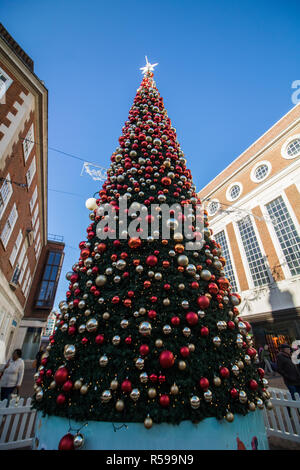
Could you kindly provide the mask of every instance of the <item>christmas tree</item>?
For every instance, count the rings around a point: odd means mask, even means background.
[[[206,212],[197,196],[190,172],[153,77],[153,66],[147,62],[142,82],[136,94],[116,150],[111,157],[111,164],[98,199],[86,201],[91,211],[86,240],[79,243],[80,257],[67,277],[70,282],[65,301],[61,302],[56,328],[35,378],[34,406],[45,414],[58,416],[80,421],[141,422],[148,429],[159,423],[177,424],[187,419],[195,423],[210,417],[233,421],[235,414],[245,415],[255,409],[271,406],[263,369],[258,368],[257,352],[253,347],[249,324],[239,318],[240,295],[231,292],[230,282],[224,275],[225,261],[208,225]],[[124,218],[128,217],[130,230]]]

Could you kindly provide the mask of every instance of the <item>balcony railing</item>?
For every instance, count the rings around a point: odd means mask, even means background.
[[[64,237],[59,235],[53,234],[48,234],[48,240],[51,241],[62,242],[64,241]]]

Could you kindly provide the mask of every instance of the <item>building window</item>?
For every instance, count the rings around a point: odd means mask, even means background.
[[[300,156],[300,134],[296,134],[288,139],[287,140],[284,144],[281,149],[281,154],[284,158],[288,159],[292,159],[298,156]]]
[[[35,203],[37,199],[37,187],[35,187],[35,189],[31,198],[30,203],[30,210],[32,214],[33,210]]]
[[[6,222],[3,230],[1,234],[1,240],[3,244],[3,245],[5,249],[9,240],[18,217],[17,209],[16,208],[16,204],[14,204],[9,216]]]
[[[271,166],[270,162],[266,161],[256,163],[251,172],[251,180],[255,182],[255,183],[259,183],[265,179],[266,179],[268,175],[269,175],[271,170]]]
[[[296,228],[293,222],[283,198],[280,195],[279,197],[267,204],[266,207],[270,217],[277,237],[289,268],[292,275],[300,274],[300,238]]]
[[[33,124],[32,124],[24,140],[23,141],[23,146],[24,158],[25,162],[26,162],[34,145],[34,129]]]
[[[39,219],[38,219],[34,229],[34,239],[36,239],[40,224],[40,223]]]
[[[8,203],[13,192],[10,176],[9,173],[6,178],[5,178],[0,190],[0,219],[4,212]]]
[[[22,230],[20,230],[14,245],[9,259],[12,266],[13,266],[17,256],[19,250],[23,239]]]
[[[221,231],[215,235],[215,241],[220,244],[222,251],[222,256],[225,258],[226,262],[224,269],[225,274],[226,276],[229,280],[231,284],[233,291],[236,292],[238,291],[236,280],[233,268],[229,251],[229,249],[224,231]]]
[[[257,238],[254,229],[253,225],[249,216],[247,216],[239,221],[238,222],[238,226],[249,267],[253,282],[255,287],[261,286],[269,283],[270,279],[268,271],[266,265],[264,257],[259,246]]]
[[[242,184],[240,183],[234,183],[230,185],[226,192],[226,196],[228,200],[232,202],[233,201],[237,199],[241,195],[242,189]]]
[[[220,207],[220,205],[219,201],[215,200],[214,200],[210,202],[208,206],[208,214],[211,216],[215,215],[218,211]]]
[[[60,273],[62,261],[62,252],[49,251],[48,258],[43,277],[38,297],[36,303],[36,307],[51,307],[53,303],[57,285],[58,280]]]
[[[26,269],[28,265],[28,259],[26,255],[25,260],[23,266],[21,268],[21,273],[19,279],[19,284],[21,285]],[[21,267],[21,264],[20,265]]]
[[[4,96],[9,87],[13,81],[1,67],[0,69],[0,99]]]
[[[26,173],[27,183],[28,189],[30,186],[36,171],[36,161],[35,157],[34,157],[27,172]]]
[[[33,227],[35,225],[38,215],[39,208],[38,203],[37,205],[34,212],[32,219],[32,221]]]

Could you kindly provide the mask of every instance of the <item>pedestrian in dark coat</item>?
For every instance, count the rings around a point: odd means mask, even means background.
[[[294,401],[295,399],[295,393],[298,393],[300,398],[300,373],[299,369],[296,364],[293,363],[291,357],[291,352],[292,352],[291,348],[288,344],[284,343],[279,346],[280,351],[277,356],[277,363],[278,371],[283,378],[284,382],[291,394]]]

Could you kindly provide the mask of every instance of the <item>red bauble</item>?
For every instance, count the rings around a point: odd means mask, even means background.
[[[208,336],[209,332],[209,329],[207,327],[203,326],[201,329],[201,336]]]
[[[217,294],[219,291],[219,289],[216,283],[211,282],[211,283],[208,284],[208,290],[210,294]]]
[[[169,395],[161,395],[159,398],[159,404],[164,407],[166,407],[170,405],[170,399]]]
[[[74,435],[73,435],[70,433],[69,433],[64,436],[60,439],[58,450],[65,451],[74,450]]]
[[[56,372],[54,376],[54,378],[55,382],[59,385],[61,385],[65,383],[68,377],[68,370],[64,367],[60,367]]]
[[[84,337],[83,339],[82,337],[81,343],[84,345],[86,345],[88,342],[89,341],[88,338]]]
[[[86,259],[90,254],[90,250],[85,248],[86,249],[81,250],[81,257],[82,259]]]
[[[97,248],[98,252],[103,253],[106,249],[106,245],[103,243],[99,243],[101,244],[98,244]]]
[[[127,393],[131,392],[132,388],[132,384],[131,384],[130,380],[127,379],[123,381],[121,385],[121,388],[123,392]]]
[[[203,295],[198,297],[197,302],[200,308],[203,309],[207,308],[209,306],[210,302],[209,298],[207,296]]]
[[[49,377],[53,376],[52,375],[52,370],[50,369],[49,368],[46,372],[46,376]]]
[[[256,390],[258,387],[258,382],[257,384],[256,380],[252,379],[249,382],[249,386],[251,390]]]
[[[150,350],[148,345],[146,344],[144,344],[140,346],[140,353],[142,356],[146,356],[149,352]]]
[[[175,359],[173,353],[170,351],[166,350],[161,352],[159,360],[161,367],[165,368],[169,368],[173,366],[174,364]]]
[[[150,381],[154,383],[155,382],[156,382],[158,378],[156,374],[151,374],[149,378],[150,378]]]
[[[231,397],[233,398],[237,398],[239,395],[238,391],[234,388],[230,390]]]
[[[259,376],[260,374],[260,378],[263,378],[265,374],[265,373],[264,369],[260,368],[257,369]]]
[[[149,255],[146,260],[146,264],[153,267],[154,266],[157,264],[158,260],[158,258],[157,257],[153,255]]]
[[[229,329],[233,330],[235,327],[235,323],[234,322],[230,320],[230,321],[227,322],[227,325]]]
[[[157,315],[156,311],[152,310],[150,310],[149,309],[148,316],[150,319],[155,319]]]
[[[65,395],[61,394],[60,393],[57,397],[56,402],[58,405],[63,405],[65,403],[66,399]]]
[[[171,178],[167,177],[163,177],[161,181],[162,184],[166,186],[167,186],[171,185],[172,181]]]
[[[132,343],[132,339],[130,336],[125,338],[125,342],[128,346],[129,345]]]
[[[230,373],[229,369],[225,367],[221,367],[220,369],[220,373],[221,377],[226,378],[228,378],[230,374]]]
[[[247,350],[247,354],[252,358],[256,355],[257,351],[253,348],[248,348]]]
[[[197,324],[198,322],[198,315],[194,312],[188,312],[186,315],[186,320],[189,325],[193,326]]]
[[[177,326],[180,324],[180,318],[176,316],[174,317],[172,317],[171,320],[172,325]]]
[[[70,326],[68,329],[68,334],[70,335],[74,335],[76,332],[76,327],[74,326]]]
[[[104,340],[104,336],[101,334],[100,334],[96,336],[95,341],[96,344],[103,344]]]
[[[160,375],[158,378],[158,379],[160,383],[164,383],[166,379],[166,378],[164,375]]]
[[[73,382],[71,380],[67,380],[63,385],[64,386],[62,388],[64,392],[69,392],[73,387]]]
[[[209,380],[207,378],[203,377],[202,377],[199,382],[200,387],[205,391],[209,388]]]
[[[190,353],[190,351],[188,347],[186,346],[184,346],[180,348],[180,354],[184,357],[188,357]]]

